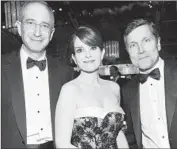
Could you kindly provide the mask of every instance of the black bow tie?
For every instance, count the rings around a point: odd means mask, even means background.
[[[37,61],[32,59],[29,57],[28,56],[27,63],[27,69],[31,68],[35,65],[41,70],[39,71],[44,71],[46,67],[46,60]]]
[[[139,80],[141,84],[142,82],[142,84],[147,81],[147,79],[149,76],[157,80],[160,80],[160,72],[158,68],[155,69],[148,74],[139,74]]]

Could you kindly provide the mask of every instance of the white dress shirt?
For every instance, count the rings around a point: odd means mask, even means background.
[[[23,48],[23,45],[22,45],[20,53],[21,62],[23,79],[24,88],[25,104],[26,111],[27,137],[27,144],[39,144],[44,143],[47,141],[53,140],[52,135],[51,114],[50,103],[49,88],[48,73],[48,69],[47,64],[44,71],[40,71],[38,67],[37,66],[27,69],[26,65],[27,61],[28,55]],[[46,58],[45,53],[39,60],[47,59]]]
[[[167,125],[167,121],[165,103],[165,94],[164,73],[164,61],[160,58],[158,62],[153,69],[158,68],[159,68],[161,75],[160,80],[156,80],[150,77],[149,76],[147,80],[144,84],[140,84],[140,113],[141,117],[142,135],[142,143],[144,148],[170,148],[168,134]]]

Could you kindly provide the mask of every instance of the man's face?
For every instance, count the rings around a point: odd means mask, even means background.
[[[46,47],[49,43],[52,38],[54,32],[53,23],[52,17],[50,12],[44,5],[38,3],[34,3],[27,5],[24,9],[22,21],[17,24],[19,34],[22,38],[25,50],[26,50],[30,53],[39,53],[44,51]]]
[[[138,27],[131,32],[129,33],[127,37],[125,37],[125,42],[126,48],[129,54],[131,60],[133,64],[137,67],[142,71],[146,71],[149,70],[155,65],[159,58],[159,51],[161,50],[160,39],[159,37],[158,39],[153,35],[151,26],[147,25],[143,25]]]

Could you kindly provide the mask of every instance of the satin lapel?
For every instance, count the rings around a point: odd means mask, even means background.
[[[60,82],[58,81],[60,80],[56,78],[60,77],[58,73],[57,72],[56,60],[55,62],[51,57],[47,56],[48,64],[48,70],[49,86],[50,101],[51,115],[52,122],[52,126],[53,138],[54,136],[54,125],[55,113],[56,103],[57,105],[58,93],[59,89],[58,85]]]
[[[135,76],[135,78],[131,84],[130,88],[129,86],[131,93],[130,91],[131,107],[131,113],[133,124],[133,126],[137,142],[137,143],[139,146],[140,148],[142,143],[141,134],[141,130],[140,115],[140,108],[139,93],[139,82],[137,78],[137,76]]]
[[[19,54],[19,52],[14,59],[15,59],[12,63],[8,65],[7,70],[7,75],[11,86],[12,98],[13,109],[15,114],[16,121],[18,125],[18,127],[20,131],[21,135],[26,142],[26,112],[25,107],[24,92],[22,76],[21,64]]]
[[[175,69],[171,68],[173,66],[169,66],[169,64],[167,63],[165,63],[164,71],[165,81],[165,95],[166,111],[168,127],[168,132],[170,132],[170,129],[173,117],[175,111],[177,96],[177,76],[176,72],[177,73]]]

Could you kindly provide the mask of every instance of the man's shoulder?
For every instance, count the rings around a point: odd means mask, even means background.
[[[55,71],[56,72],[61,75],[65,77],[72,76],[73,76],[74,71],[73,67],[72,67],[68,64],[58,59],[58,58],[47,55],[48,63],[48,67],[50,67],[50,69],[54,69]]]
[[[126,83],[122,85],[121,90],[123,100],[125,100],[129,102],[133,97],[135,93],[136,95],[136,91],[137,93],[138,91],[139,86],[138,75],[134,75],[131,79],[132,80],[127,81]]]
[[[166,59],[164,60],[165,68],[164,68],[166,73],[173,73],[171,74],[177,73],[177,59],[175,58],[171,58],[173,59]]]
[[[136,74],[132,75],[131,79],[126,82],[126,83],[122,85],[122,89],[130,89],[136,84],[138,84],[138,76],[139,75]]]
[[[177,58],[174,58],[174,57],[170,59],[168,58],[169,59],[164,59],[164,61],[165,65],[173,67],[177,67]]]
[[[47,55],[47,57],[48,61],[49,61],[54,65],[56,66],[54,67],[66,68],[70,68],[72,67],[68,64],[62,61],[57,58],[50,55]]]
[[[3,54],[1,57],[2,66],[3,65],[7,65],[11,63],[16,60],[19,56],[19,51],[12,51],[14,52]]]

